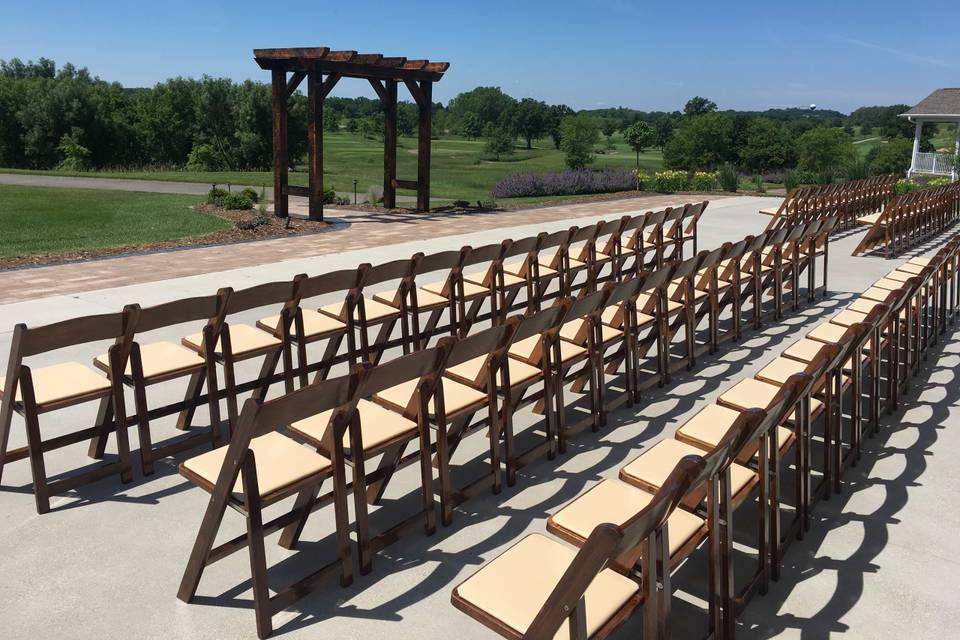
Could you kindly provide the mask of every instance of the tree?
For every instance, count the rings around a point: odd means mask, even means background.
[[[607,120],[603,122],[602,129],[604,136],[609,140],[615,134],[617,130],[617,126],[615,121],[611,120]]]
[[[561,132],[560,127],[562,120],[566,117],[574,114],[573,110],[565,105],[553,105],[549,107],[546,130],[553,140],[555,149],[559,150],[561,145]]]
[[[560,124],[560,134],[561,138],[560,149],[564,152],[567,166],[572,169],[583,169],[593,161],[593,150],[599,139],[599,129],[595,120],[585,115],[572,115],[564,118]]]
[[[717,111],[717,104],[706,98],[699,96],[695,96],[688,101],[684,108],[684,115],[689,116],[695,116],[710,113]]]
[[[485,132],[486,141],[485,148],[486,152],[495,156],[496,160],[499,161],[503,155],[512,153],[514,145],[514,138],[510,132],[505,128],[493,125],[488,125]]]
[[[478,139],[483,133],[484,124],[476,114],[472,113],[469,113],[464,115],[460,122],[460,132],[469,139]]]
[[[415,104],[408,102],[400,102],[397,106],[397,129],[399,134],[409,136],[414,134],[417,128],[419,120],[419,115],[418,108]],[[438,133],[442,132],[442,127],[437,127]]]
[[[798,167],[802,170],[818,173],[825,177],[828,174],[835,175],[855,158],[855,151],[850,137],[838,128],[817,127],[803,134],[797,141],[798,151]]]
[[[624,137],[626,141],[636,153],[636,163],[638,169],[639,167],[639,156],[645,148],[653,145],[655,140],[655,132],[652,126],[643,120],[639,120],[627,128],[624,132]]]
[[[660,118],[655,122],[654,127],[655,134],[654,139],[654,144],[662,150],[669,141],[672,136],[675,129],[675,122],[670,116],[665,116]]]
[[[456,122],[460,123],[462,129],[465,118],[472,114],[479,120],[480,127],[475,137],[481,136],[484,127],[488,124],[504,126],[509,126],[513,111],[516,105],[516,100],[502,91],[499,87],[478,87],[471,91],[460,93],[449,102],[448,109]]]
[[[870,169],[876,174],[905,174],[911,165],[913,150],[913,140],[898,136],[872,149],[866,159],[870,162]]]
[[[733,137],[733,122],[729,116],[719,113],[709,113],[698,116],[685,118],[663,149],[664,162],[670,168],[689,170],[700,169],[713,169],[725,162],[737,161]]]
[[[741,165],[755,173],[759,173],[769,169],[779,169],[791,164],[794,156],[793,144],[783,125],[776,121],[766,118],[753,118],[746,127],[745,138],[739,153]]]
[[[58,170],[69,171],[85,171],[90,168],[88,160],[90,153],[89,149],[82,144],[83,130],[74,126],[71,132],[63,135],[57,150],[62,154],[63,158],[58,165]]]
[[[529,98],[523,98],[513,111],[512,126],[513,133],[525,139],[527,149],[531,149],[533,139],[539,140],[546,132],[548,116],[548,108],[545,103]]]

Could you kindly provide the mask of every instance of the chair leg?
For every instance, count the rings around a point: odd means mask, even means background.
[[[284,528],[278,541],[278,545],[286,549],[291,550],[295,548],[299,542],[303,529],[310,514],[312,506],[319,494],[322,484],[317,484],[316,486],[302,489],[298,492],[292,511],[297,512],[296,519]]]
[[[103,458],[108,440],[110,431],[109,426],[113,417],[113,404],[110,396],[104,396],[99,403],[95,425],[98,431],[96,436],[92,438],[88,447],[88,457],[99,460]]]
[[[245,459],[243,464],[242,481],[246,503],[246,515],[247,537],[258,638],[267,638],[272,633],[272,621],[264,543],[264,534],[260,499],[255,467],[254,457],[252,451]]]
[[[204,377],[203,372],[194,372],[190,377],[184,399],[187,406],[179,413],[176,428],[179,430],[188,430],[195,413],[197,402],[202,392]]]

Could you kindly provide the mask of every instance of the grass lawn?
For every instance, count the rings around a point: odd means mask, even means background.
[[[10,186],[0,186],[0,257],[12,257],[43,253],[130,245],[169,240],[209,233],[230,226],[228,222],[219,218],[194,212],[189,207],[197,203],[197,196],[95,190]]]
[[[534,173],[564,169],[564,153],[554,149],[551,141],[546,138],[529,150],[517,145],[514,153],[498,161],[484,160],[484,141],[445,136],[432,142],[431,196],[439,200],[462,199],[472,201],[488,199],[490,190],[496,182],[515,173]],[[324,181],[340,192],[352,192],[354,177],[358,180],[358,191],[364,195],[371,185],[382,185],[383,159],[382,142],[346,132],[324,133]],[[98,177],[178,181],[265,186],[272,185],[272,174],[268,171],[251,171],[203,172],[175,171],[102,171],[90,173],[38,172],[55,175],[89,175]],[[597,156],[592,168],[636,167],[635,155],[618,134],[613,137],[614,147]],[[416,179],[417,138],[401,136],[398,141],[398,179]],[[644,170],[662,169],[662,156],[658,149],[640,154],[640,165]],[[291,184],[307,185],[307,175],[302,170],[291,173]],[[4,172],[33,173],[28,171],[3,169]],[[399,190],[399,194],[416,195],[411,191]]]

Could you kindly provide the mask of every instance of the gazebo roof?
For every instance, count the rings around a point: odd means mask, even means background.
[[[960,88],[942,88],[936,90],[911,109],[900,115],[910,117],[947,117],[953,119],[960,118]]]
[[[327,47],[254,49],[254,58],[262,69],[307,72],[311,67],[318,68],[323,72],[337,73],[344,77],[407,80],[420,80],[439,81],[450,64],[446,62],[435,62],[420,59],[416,60],[399,57],[386,57],[379,53],[359,54],[355,51],[334,51]]]

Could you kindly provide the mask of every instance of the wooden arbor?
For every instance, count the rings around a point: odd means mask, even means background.
[[[332,51],[326,47],[308,48],[254,49],[254,57],[260,67],[272,73],[274,199],[275,215],[287,218],[289,194],[309,197],[309,218],[323,220],[323,100],[342,77],[367,79],[374,88],[384,107],[384,171],[383,198],[385,208],[396,207],[396,188],[415,189],[417,193],[417,211],[429,210],[432,97],[432,85],[441,79],[450,63],[385,56],[378,54],[359,54],[355,51]],[[307,81],[308,119],[309,187],[289,186],[287,128],[289,99],[305,78]],[[418,147],[418,168],[416,180],[398,180],[396,174],[397,114],[397,91],[399,81],[405,84],[419,108]]]

